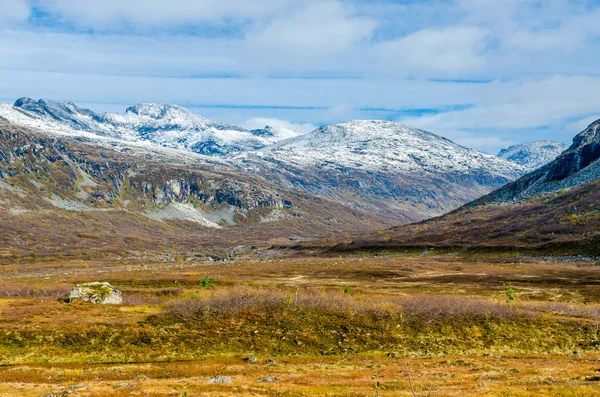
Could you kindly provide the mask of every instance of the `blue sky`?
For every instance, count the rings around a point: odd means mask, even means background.
[[[548,139],[569,143],[574,135],[600,115],[600,1],[538,0],[255,0],[0,0],[0,101],[11,102],[21,96],[67,100],[98,111],[123,111],[127,106],[142,102],[178,103],[212,119],[255,128],[265,124],[287,126],[306,131],[318,125],[354,119],[390,119],[426,129],[471,147],[495,153],[502,147],[524,141]]]

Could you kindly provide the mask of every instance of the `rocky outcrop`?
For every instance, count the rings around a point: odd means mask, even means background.
[[[65,302],[83,301],[98,304],[121,304],[123,300],[121,291],[115,288],[106,282],[91,282],[78,285],[72,289],[68,296],[65,298]]]
[[[175,203],[190,203],[203,206],[205,210],[233,209],[239,211],[248,211],[259,208],[291,208],[294,204],[274,189],[265,187],[244,175],[234,175],[197,169],[170,166],[166,164],[146,162],[140,159],[90,146],[84,146],[68,139],[33,134],[9,125],[0,128],[0,176],[19,179],[26,188],[33,180],[38,189],[29,186],[35,195],[50,194],[67,200],[78,201],[91,208],[123,208],[127,202],[143,209],[153,205],[163,206]]]

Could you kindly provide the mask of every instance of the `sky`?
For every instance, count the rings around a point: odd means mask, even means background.
[[[136,103],[176,103],[214,120],[256,129],[265,125],[282,126],[308,132],[316,126],[356,119],[388,119],[428,130],[464,145],[492,153],[514,143],[546,139],[569,143],[575,135],[600,115],[600,0],[174,0],[0,0],[0,102],[12,102],[23,96],[72,102],[97,111],[122,111]]]

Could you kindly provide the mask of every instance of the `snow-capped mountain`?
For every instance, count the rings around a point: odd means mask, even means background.
[[[517,164],[461,146],[432,133],[387,121],[366,121],[362,120],[324,126],[306,135],[282,141],[257,151],[240,153],[233,157],[244,170],[262,174],[283,184],[303,189],[312,193],[335,197],[339,200],[353,206],[407,214],[412,219],[420,219],[445,212],[489,192],[522,175],[526,170]]]
[[[441,214],[488,193],[525,173],[526,169],[515,163],[459,145],[432,133],[387,121],[355,121],[321,127],[306,135],[299,135],[291,130],[269,127],[251,131],[235,126],[213,122],[179,106],[163,104],[143,104],[129,107],[124,114],[109,113],[101,114],[67,103],[22,98],[12,106],[0,103],[0,115],[12,123],[56,135],[60,135],[129,153],[138,154],[145,158],[161,156],[165,159],[177,158],[180,165],[213,169],[217,167],[236,173],[252,174],[286,190],[299,190],[324,197],[346,206],[385,215],[399,224]],[[213,158],[193,154],[209,155]]]
[[[540,141],[530,142],[514,145],[502,150],[498,153],[498,157],[517,163],[532,171],[541,167],[556,159],[561,153],[567,149],[567,145],[557,142],[541,140]]]
[[[81,108],[70,102],[58,102],[41,99],[37,101],[29,98],[21,98],[15,102],[14,107],[26,116],[60,123],[74,130],[88,132],[102,136],[131,141],[147,141],[165,147],[181,150],[185,150],[204,155],[223,155],[235,152],[257,149],[294,135],[293,131],[271,128],[250,131],[237,126],[212,121],[180,106],[169,104],[140,104],[127,108],[124,114],[110,113],[101,114]]]

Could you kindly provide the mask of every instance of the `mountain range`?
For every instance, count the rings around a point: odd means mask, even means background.
[[[348,207],[385,216],[390,222],[405,223],[439,215],[487,193],[524,174],[527,168],[503,159],[461,146],[431,133],[395,123],[382,121],[357,121],[321,127],[306,135],[300,135],[294,131],[267,126],[263,129],[253,130],[211,121],[177,105],[157,104],[140,104],[127,108],[124,114],[110,113],[100,114],[68,102],[21,98],[12,106],[6,104],[0,105],[0,115],[13,124],[115,150],[165,161],[182,165],[226,168],[233,173],[258,177],[284,191],[298,191],[323,198]]]
[[[72,255],[103,249],[124,250],[193,245],[196,240],[212,246],[310,238],[322,235],[339,236],[418,221],[444,214],[471,202],[441,219],[492,205],[496,208],[591,182],[597,177],[598,127],[595,123],[575,138],[573,145],[552,162],[526,175],[534,160],[527,162],[528,153],[539,164],[560,146],[539,143],[505,151],[519,154],[511,161],[464,147],[430,132],[387,121],[359,120],[320,127],[307,134],[268,127],[256,131],[214,122],[176,105],[142,104],[129,107],[124,114],[109,113],[101,114],[67,103],[21,98],[14,105],[0,104],[0,222],[3,226],[2,243],[42,255],[59,245],[67,244]],[[413,230],[392,228],[385,241],[393,242],[395,230]]]

